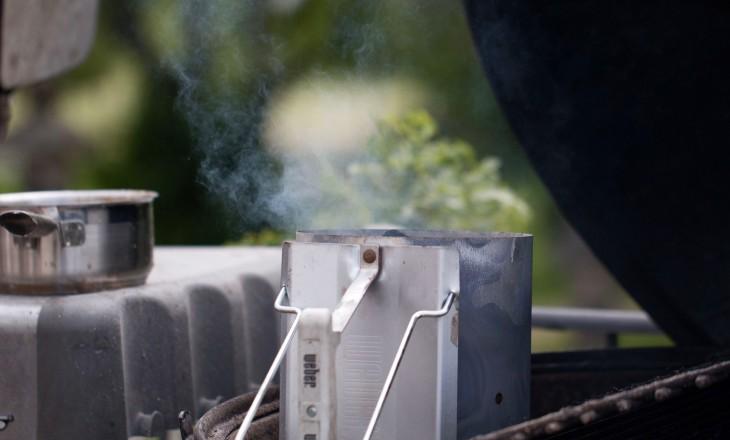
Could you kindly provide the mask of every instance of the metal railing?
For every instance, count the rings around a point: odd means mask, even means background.
[[[602,334],[606,336],[606,343],[608,347],[618,347],[618,334],[625,333],[661,334],[663,333],[647,314],[641,311],[558,307],[532,307],[532,328],[538,328],[556,330],[566,330],[579,331]]]

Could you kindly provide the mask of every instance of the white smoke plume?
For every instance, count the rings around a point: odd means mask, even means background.
[[[352,161],[374,162],[367,149],[368,138],[376,132],[377,120],[428,104],[416,81],[402,81],[384,49],[389,43],[381,27],[388,20],[387,1],[353,0],[346,9],[335,3],[327,4],[335,18],[310,50],[330,50],[331,66],[310,65],[306,52],[292,57],[290,48],[311,35],[287,34],[287,29],[268,29],[272,14],[295,14],[312,3],[295,0],[168,0],[165,14],[175,16],[172,25],[154,24],[153,33],[173,29],[164,44],[171,48],[163,60],[179,83],[178,107],[192,128],[200,163],[200,182],[226,206],[242,226],[268,226],[290,230],[306,227],[360,227],[372,223],[401,221],[403,226],[434,227],[469,227],[464,224],[430,223],[423,213],[463,209],[477,201],[457,195],[464,192],[452,184],[459,175],[425,183],[423,187],[442,181],[449,185],[434,186],[433,197],[426,193],[424,198],[442,197],[419,205],[411,198],[420,192],[405,187],[395,191],[374,191],[358,182],[372,183],[372,179],[348,178]],[[488,213],[500,211],[508,198],[493,195],[512,195],[498,187],[496,191],[480,191],[482,203],[490,206]],[[527,210],[521,200],[514,198],[513,211]],[[491,178],[499,175],[488,170],[471,174]],[[425,139],[439,150],[437,139]],[[490,225],[488,219],[479,219],[479,225]],[[369,203],[372,196],[381,199],[377,204]],[[331,188],[351,183],[354,188]],[[397,212],[401,206],[407,213]]]

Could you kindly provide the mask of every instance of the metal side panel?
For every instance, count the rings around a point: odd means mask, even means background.
[[[458,439],[463,440],[529,419],[530,383],[530,351],[532,236],[518,233],[477,233],[457,231],[393,230],[371,230],[330,230],[297,232],[297,240],[301,242],[317,242],[353,244],[444,246],[454,247],[459,252],[460,284],[459,317],[457,325],[459,330]]]
[[[260,380],[273,357],[279,335],[273,312],[274,283],[278,284],[281,254],[278,248],[163,248],[156,251],[156,266],[146,286],[72,296],[32,297],[0,295],[0,415],[12,414],[15,419],[0,431],[0,440],[52,440],[87,439],[122,440],[155,437],[170,439],[179,438],[177,415],[180,410],[189,410],[197,417],[218,403],[247,391]]]
[[[381,251],[381,273],[366,293],[344,332],[336,352],[336,394],[337,440],[361,439],[364,433],[402,336],[413,313],[420,310],[439,309],[450,290],[458,291],[459,283],[458,253],[454,248],[418,246],[382,246]],[[456,439],[456,416],[458,353],[451,327],[456,313],[453,309],[447,316],[418,323],[388,397],[373,439]],[[319,307],[334,308],[360,268],[360,245],[294,243],[284,247],[285,277],[292,305],[303,308]],[[297,382],[298,375],[284,373],[282,393],[282,434],[296,432]],[[288,352],[285,372],[296,371],[301,358],[296,342]]]
[[[178,389],[190,390],[190,382],[176,383],[174,371],[181,367],[189,370],[189,365],[179,364],[178,350],[187,350],[184,345],[176,343],[175,337],[176,323],[166,304],[153,296],[136,295],[125,299],[122,311],[122,327],[124,387],[124,400],[127,411],[127,432],[133,436],[160,436],[166,427],[174,426],[176,419],[175,415],[180,409],[176,396]]]
[[[36,301],[20,298],[6,298],[0,309],[0,416],[13,415],[14,421],[7,424],[4,430],[0,431],[0,439],[10,438],[17,439],[35,439],[37,396],[37,322],[41,307]],[[24,392],[18,392],[18,384],[24,384]]]
[[[198,418],[214,406],[232,397],[235,390],[236,369],[234,351],[226,348],[235,346],[233,308],[229,298],[215,286],[202,285],[191,288],[188,297],[192,386],[192,393],[196,398],[192,408],[194,416]]]
[[[91,297],[60,297],[48,299],[43,305],[38,322],[38,377],[37,440],[61,440],[74,438],[81,434],[88,438],[124,438],[127,433],[124,398],[125,393],[123,352],[121,336],[120,302],[114,297],[95,295]],[[19,383],[17,392],[23,392],[25,384]]]

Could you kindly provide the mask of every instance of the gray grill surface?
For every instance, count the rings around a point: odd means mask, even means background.
[[[273,357],[278,338],[278,321],[272,307],[280,270],[280,250],[276,248],[158,248],[155,255],[156,264],[147,285],[133,288],[72,296],[42,297],[0,295],[0,417],[6,418],[0,425],[0,440],[126,439],[132,437],[178,435],[178,412],[187,408],[196,419],[215,405],[257,387]]]

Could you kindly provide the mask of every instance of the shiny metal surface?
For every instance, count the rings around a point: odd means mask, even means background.
[[[125,190],[101,190],[97,191],[61,191],[0,194],[0,292],[12,294],[56,294],[88,292],[143,284],[152,267],[152,251],[154,243],[152,202],[157,195],[153,192]]]
[[[532,307],[532,319],[533,327],[560,330],[574,330],[604,333],[647,333],[660,334],[661,331],[646,313],[638,310],[620,310],[560,307]]]
[[[365,434],[362,440],[370,440],[372,437],[384,404],[402,360],[409,341],[418,320],[424,317],[440,318],[447,314],[451,308],[458,293],[451,291],[448,295],[440,309],[436,310],[422,310],[414,313],[411,318],[402,338],[394,360],[389,371],[369,423]]]
[[[271,308],[279,286],[281,253],[279,249],[256,247],[199,247],[156,247],[154,267],[145,285],[80,295],[36,296],[0,294],[0,415],[13,414],[15,420],[0,432],[0,440],[125,440],[132,438],[180,440],[177,414],[185,408],[197,419],[221,402],[256,389],[275,355],[279,338],[277,313]],[[158,414],[163,414],[164,427],[158,425]]]
[[[529,419],[530,385],[531,275],[532,263],[532,235],[516,233],[477,233],[465,231],[391,230],[364,229],[360,230],[327,230],[301,231],[297,233],[297,242],[351,244],[389,246],[446,246],[458,251],[459,259],[460,288],[458,318],[453,324],[458,334],[458,388],[458,440],[466,439]],[[401,278],[421,281],[429,270],[423,269],[406,274],[400,274]],[[388,417],[391,397],[389,398],[378,426]],[[419,324],[413,340],[419,337],[420,326],[433,324],[428,321]],[[401,378],[400,374],[394,383],[396,388]],[[393,334],[402,334],[401,329]],[[410,353],[406,353],[405,363]],[[379,427],[374,437],[378,436]]]
[[[377,277],[380,271],[380,260],[378,256],[379,250],[377,246],[369,246],[362,249],[362,253],[361,265],[358,273],[352,283],[348,287],[338,305],[332,313],[332,330],[338,333],[342,333],[353,316],[368,289],[372,283]],[[366,254],[372,258],[371,262],[366,261]]]
[[[343,332],[335,353],[335,368],[332,377],[319,373],[315,381],[323,388],[334,381],[335,398],[330,412],[336,418],[334,438],[338,440],[361,440],[366,431],[393,360],[396,356],[402,336],[415,312],[440,308],[449,291],[459,291],[459,256],[455,249],[448,246],[391,245],[379,243],[380,274],[367,289]],[[395,377],[373,436],[377,440],[405,438],[455,440],[457,433],[456,403],[457,391],[458,352],[454,323],[458,321],[456,308],[451,308],[444,318],[419,321],[403,356],[399,374]],[[282,280],[287,286],[291,305],[300,308],[337,310],[346,291],[355,282],[362,267],[361,262],[369,245],[333,243],[310,243],[296,241],[284,243]],[[308,353],[301,343],[293,343],[282,366],[280,438],[289,440],[300,439],[301,409],[309,406],[313,401],[302,397],[300,371]],[[317,357],[317,369],[328,361],[322,349],[322,356]],[[330,427],[332,421],[318,415],[317,422]],[[325,409],[321,401],[317,401],[318,408]],[[292,318],[284,320],[284,325],[290,324]]]

